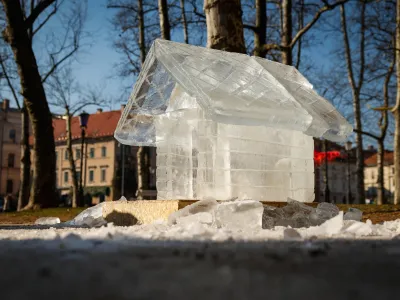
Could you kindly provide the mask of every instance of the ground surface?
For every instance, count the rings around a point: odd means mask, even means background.
[[[53,209],[46,209],[34,211],[15,212],[5,213],[0,213],[0,224],[32,224],[40,217],[59,217],[62,222],[67,221],[72,219],[85,208],[55,208]],[[372,223],[376,224],[385,221],[392,221],[400,218],[400,205],[383,205],[379,206],[375,205],[337,205],[342,211],[347,211],[348,207],[354,207],[363,210],[363,220],[371,219]],[[181,208],[194,202],[192,201],[182,201]],[[282,206],[286,205],[286,203],[268,203],[269,205]],[[316,206],[316,204],[314,203],[310,205]]]
[[[131,240],[125,244],[116,244],[112,241],[88,241],[92,246],[73,243],[62,246],[56,241],[22,241],[0,240],[0,265],[1,299],[13,300],[32,299],[97,299],[172,299],[177,300],[252,299],[328,299],[399,299],[400,289],[398,273],[400,269],[400,240],[380,241],[304,241],[300,242],[276,241],[257,243],[216,243],[202,242],[192,243]]]

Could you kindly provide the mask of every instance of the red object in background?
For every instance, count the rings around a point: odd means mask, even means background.
[[[332,151],[322,152],[314,151],[314,160],[317,165],[319,165],[324,161],[326,156],[328,161],[331,161],[338,157],[342,156],[341,155],[340,151]]]

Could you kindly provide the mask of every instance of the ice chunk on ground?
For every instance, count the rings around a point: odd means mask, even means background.
[[[264,208],[261,202],[249,200],[242,200],[244,201],[239,201],[223,203],[219,204],[217,208],[215,213],[216,223],[218,227],[226,227],[230,229],[247,229],[262,228],[262,219]]]
[[[315,211],[312,211],[309,215],[310,225],[313,226],[318,226],[322,224],[326,221],[338,215],[339,213],[339,208],[333,204],[325,202],[321,202],[323,203],[319,203]]]
[[[187,226],[194,223],[199,224],[213,225],[213,220],[214,219],[212,214],[208,212],[200,212],[195,214],[182,217],[176,219],[176,223],[179,225]]]
[[[292,228],[288,228],[284,230],[283,235],[284,239],[301,239],[301,237],[300,233],[296,230]]]
[[[35,222],[36,225],[50,225],[59,224],[61,222],[59,218],[57,217],[41,217],[43,218],[38,218]]]
[[[202,212],[206,212],[213,213],[218,204],[219,203],[215,200],[211,199],[206,199],[208,200],[203,200],[196,202],[181,209],[173,213],[169,216],[168,222],[170,225],[175,224],[177,223],[177,219]]]
[[[353,220],[349,220],[344,222],[344,226],[343,227],[342,232],[349,233],[351,233],[357,236],[367,236],[372,234],[373,232],[371,224],[365,224],[367,223],[360,222]]]
[[[291,207],[294,213],[299,212],[303,212],[304,214],[308,214],[315,210],[314,209],[314,208],[301,202],[295,200],[288,197],[287,202],[288,203],[286,207]]]
[[[99,227],[104,225],[108,223],[106,221],[103,217],[103,208],[104,202],[89,208],[83,211],[79,214],[72,220],[64,223],[66,225],[78,226]],[[122,200],[126,200],[124,197],[120,199]]]
[[[354,208],[350,208],[347,210],[349,211],[344,214],[344,220],[349,220],[360,221],[362,220],[362,216],[363,212],[361,210]]]
[[[339,233],[340,233],[341,230],[343,226],[343,213],[344,212],[340,211],[337,215],[321,224],[320,226],[316,226],[306,229],[307,236],[315,236],[313,235],[320,237],[330,237]]]

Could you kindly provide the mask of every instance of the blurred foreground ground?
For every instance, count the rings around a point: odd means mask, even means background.
[[[272,241],[257,243],[232,243],[149,241],[133,240],[126,244],[114,244],[111,240],[93,241],[93,247],[86,248],[84,244],[70,243],[79,247],[60,246],[57,241],[34,240],[26,241],[0,240],[0,265],[1,299],[13,300],[32,299],[82,299],[86,300],[125,299],[171,299],[175,300],[266,299],[322,299],[326,300],[349,299],[397,299],[400,294],[400,286],[398,282],[398,272],[400,268],[400,239],[382,241],[350,240],[300,241],[296,242],[284,241]]]
[[[70,220],[86,208],[53,208],[51,209],[47,209],[32,211],[14,212],[0,213],[0,224],[10,225],[13,224],[33,224],[35,220],[41,217],[59,217],[62,222]],[[375,224],[385,221],[390,221],[400,219],[400,205],[380,205],[382,206],[374,205],[336,205],[341,209],[339,210],[347,211],[348,207],[354,207],[363,211],[363,221],[369,219]],[[268,203],[268,205],[283,206],[288,203]],[[193,203],[195,201],[185,201],[183,206]],[[309,205],[316,206],[316,202]]]

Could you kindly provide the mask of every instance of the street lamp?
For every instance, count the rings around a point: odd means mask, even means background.
[[[327,140],[325,139],[323,139],[323,150],[325,153],[324,163],[325,167],[324,177],[325,189],[324,197],[325,202],[330,202],[330,192],[329,188],[328,169],[328,155],[327,144]]]
[[[350,168],[350,153],[352,149],[352,143],[351,141],[347,141],[345,144],[345,149],[347,152],[347,179],[348,187],[347,194],[348,192],[347,199],[347,204],[350,204],[351,202],[351,184],[350,179],[351,175]]]
[[[83,157],[84,149],[85,133],[90,115],[86,112],[82,112],[79,116],[80,125],[81,129],[81,146],[80,165],[80,202],[82,206],[84,205],[83,196],[84,196],[82,183],[83,181]]]

